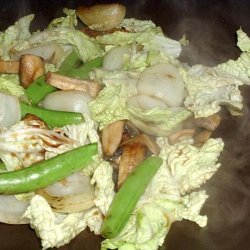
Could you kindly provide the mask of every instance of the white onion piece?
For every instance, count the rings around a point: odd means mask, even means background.
[[[63,111],[78,112],[84,114],[90,114],[90,111],[88,107],[88,103],[92,100],[92,97],[88,94],[82,91],[72,90],[68,90],[62,91],[64,90],[60,90],[51,93],[46,96],[41,103],[42,107],[53,110]]]
[[[0,92],[0,127],[7,127],[7,128],[13,125],[19,121],[20,121],[21,117],[21,113],[20,104],[18,98],[18,97],[3,93]]]
[[[21,201],[16,199],[14,195],[0,195],[0,222],[10,224],[28,224],[29,222],[27,218],[22,218],[23,215],[29,205],[29,201]]]
[[[182,79],[177,68],[173,65],[168,63],[158,63],[160,64],[153,65],[145,69],[142,73],[140,79],[138,83],[138,90],[139,94],[147,95],[156,97],[164,101],[167,105],[171,107],[175,107],[182,106],[184,98],[184,84]]]
[[[128,46],[120,46],[110,49],[104,57],[103,62],[103,68],[107,70],[117,70],[122,68],[123,64],[123,60],[126,55],[130,55],[130,47]]]
[[[84,193],[89,193],[94,195],[94,189],[92,185],[90,183],[90,178],[84,175],[79,172],[77,172],[68,177],[61,181],[55,183],[45,188],[45,191],[50,195],[56,197],[60,197],[68,195],[74,195]]]
[[[155,97],[143,95],[135,95],[137,96],[133,96],[128,99],[128,105],[133,105],[131,106],[137,107],[143,110],[148,110],[156,107],[163,108],[163,109],[168,107],[167,106],[162,100]]]
[[[56,43],[49,43],[47,44],[43,44],[32,47],[31,48],[19,51],[17,51],[13,49],[11,52],[11,58],[15,60],[19,60],[22,55],[28,55],[26,54],[34,55],[38,56],[44,59],[44,60],[52,63],[55,64],[59,63],[71,47],[67,46],[63,47]]]

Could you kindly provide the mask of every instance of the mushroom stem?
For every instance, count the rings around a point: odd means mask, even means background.
[[[44,63],[41,57],[33,55],[22,55],[20,61],[20,65],[19,69],[20,75],[20,81],[23,87],[26,88],[36,79],[41,76],[44,75],[45,71],[45,68]]]
[[[183,129],[179,131],[178,131],[175,133],[170,135],[168,138],[170,144],[174,144],[178,142],[183,139],[192,138],[193,138],[193,137],[195,133],[195,129]]]
[[[213,131],[218,127],[221,121],[221,118],[219,114],[214,114],[208,117],[204,117],[195,119],[194,121],[194,125],[197,127],[203,128],[208,130]]]
[[[206,143],[211,136],[212,135],[212,131],[208,130],[204,130],[197,132],[194,136],[194,146],[198,147],[202,147],[204,143]]]
[[[6,61],[0,60],[0,73],[13,74],[18,74],[19,70],[19,61]]]
[[[101,89],[101,85],[98,83],[94,81],[90,80],[81,80],[76,78],[68,77],[58,74],[50,72],[47,75],[47,77],[46,82],[51,85],[57,88],[64,90],[78,90],[83,91],[89,93],[92,97],[96,97],[98,93],[99,93]]]

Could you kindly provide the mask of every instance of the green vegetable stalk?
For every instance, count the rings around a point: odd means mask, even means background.
[[[21,102],[20,104],[21,108],[21,115],[22,119],[26,114],[31,114],[35,115],[44,121],[48,126],[53,127],[62,127],[66,125],[77,124],[84,122],[84,118],[82,114],[80,113],[72,112],[60,111],[50,110],[36,106],[33,105],[29,105],[25,103]]]
[[[93,161],[92,157],[96,155],[98,150],[97,143],[93,143],[73,149],[49,159],[32,165],[32,166],[19,170],[10,172],[0,173],[0,194],[16,194],[30,192],[34,191],[38,189],[43,188],[68,176],[80,170],[88,165]]]
[[[106,238],[113,238],[117,236],[122,230],[125,226],[129,219],[138,201],[146,189],[151,180],[158,170],[162,164],[162,158],[155,156],[153,156],[148,158],[141,163],[136,168],[127,178],[119,190],[116,194],[110,206],[102,225],[101,231],[101,235]]]

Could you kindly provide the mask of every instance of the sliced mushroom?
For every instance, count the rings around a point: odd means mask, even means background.
[[[76,13],[80,20],[90,28],[94,30],[101,31],[105,31],[110,30],[118,26],[123,20],[125,16],[126,12],[126,8],[122,5],[117,3],[112,3],[114,4],[99,4],[89,7],[81,6],[77,8]]]
[[[119,166],[118,175],[118,188],[120,188],[123,182],[124,182],[128,175],[130,173],[135,169],[137,165],[145,159],[145,157],[147,150],[146,146],[143,143],[139,142],[133,142],[123,146],[123,151],[120,162]]]
[[[152,137],[149,136],[145,134],[141,134],[137,136],[126,141],[124,141],[121,145],[121,146],[125,145],[129,143],[140,143],[144,144],[151,153],[155,155],[158,155],[160,151],[160,148],[152,138]]]
[[[58,74],[50,72],[48,72],[46,82],[51,85],[62,90],[78,90],[83,91],[89,93],[92,97],[96,97],[97,96],[101,89],[101,85],[98,83],[94,81],[90,80],[81,80],[76,78],[68,77]]]
[[[207,142],[207,140],[211,137],[212,133],[212,131],[208,130],[204,130],[197,132],[194,136],[194,143],[193,145],[197,147],[199,147],[203,146],[203,144]]]
[[[177,133],[171,134],[168,138],[170,144],[175,144],[181,140],[190,138],[194,138],[193,137],[195,133],[195,129],[183,129],[176,132]]]
[[[41,76],[44,75],[45,71],[45,67],[42,58],[34,55],[23,55],[20,60],[20,69],[19,67],[20,75],[20,80],[23,87],[26,88],[36,79]]]
[[[103,129],[101,134],[102,146],[104,154],[108,156],[112,156],[118,148],[122,138],[124,125],[124,121],[122,120],[120,120],[108,125]]]
[[[213,131],[218,127],[221,121],[221,118],[219,114],[214,114],[208,117],[200,118],[195,119],[194,121],[194,125],[197,127],[203,128],[208,130]]]
[[[19,61],[6,61],[0,60],[0,73],[14,74],[18,74],[19,72]]]

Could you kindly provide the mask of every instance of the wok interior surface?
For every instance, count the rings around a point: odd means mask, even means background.
[[[202,214],[208,215],[208,225],[202,229],[194,223],[188,221],[174,222],[161,250],[222,250],[239,249],[244,250],[250,248],[250,130],[250,87],[245,86],[241,88],[244,100],[243,116],[233,117],[224,111],[222,123],[215,133],[215,137],[222,137],[225,143],[225,148],[220,158],[221,166],[218,171],[202,188],[207,190],[209,197],[202,210]],[[249,19],[250,7],[250,1],[217,1],[173,0],[149,1],[145,0],[135,1],[117,1],[127,6],[127,17],[134,17],[140,19],[151,19],[164,30],[169,37],[179,40],[184,33],[190,44],[184,49],[181,60],[193,64],[201,63],[209,66],[223,62],[230,58],[235,59],[240,53],[236,46],[236,40],[235,31],[241,27],[246,32],[250,35],[250,23]],[[80,5],[89,5],[102,2],[112,2],[110,1],[35,1],[14,0],[10,1],[1,1],[0,29],[4,30],[22,16],[32,13],[36,14],[32,29],[45,28],[54,17],[61,16],[63,7],[74,8]],[[36,237],[35,232],[26,225],[22,226],[0,224],[0,250],[15,249],[22,249],[31,250],[41,249],[40,240]],[[101,238],[86,230],[79,235],[67,245],[59,249],[63,250],[80,249],[92,250],[100,249]]]

